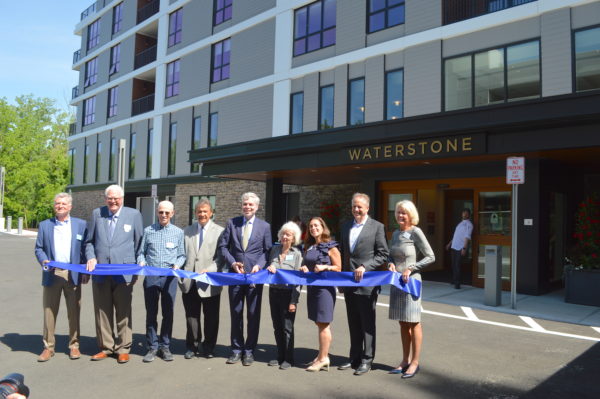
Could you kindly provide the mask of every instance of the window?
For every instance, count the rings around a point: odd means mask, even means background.
[[[319,130],[333,128],[334,120],[334,85],[326,86],[320,88],[319,111]]]
[[[121,30],[122,16],[122,9],[123,3],[121,3],[113,7],[112,26],[112,33],[113,35],[117,33]]]
[[[232,18],[232,6],[233,0],[214,0],[214,17],[213,22],[214,26],[218,25]]]
[[[403,70],[397,70],[386,73],[386,85],[385,89],[386,103],[386,114],[385,118],[388,120],[393,119],[398,119],[403,117]]]
[[[74,148],[70,148],[68,152],[69,172],[69,184],[74,184],[74,171],[75,155],[76,151]]]
[[[364,117],[365,107],[365,82],[364,78],[350,80],[348,94],[349,92],[348,109],[348,125],[352,125],[363,124],[365,121]]]
[[[174,175],[176,170],[176,152],[177,130],[177,124],[178,123],[174,122],[170,124],[169,134],[168,155],[168,172],[167,170],[168,175]]]
[[[87,180],[88,171],[90,148],[89,144],[86,143],[84,147],[84,151],[83,176],[83,183],[86,184],[88,179]]]
[[[197,195],[193,196],[190,196],[190,202],[189,200],[190,205],[189,214],[189,225],[196,219],[195,212],[195,208],[197,203],[202,199],[206,199],[210,202],[213,212],[213,220],[216,213],[216,195]]]
[[[119,72],[120,62],[120,49],[121,45],[120,43],[110,48],[110,60],[109,75]]]
[[[574,33],[575,65],[575,91],[578,92],[597,89],[600,89],[600,27],[579,31]]]
[[[87,87],[91,85],[96,83],[97,79],[98,72],[97,65],[97,57],[85,63],[85,74],[84,87]]]
[[[310,4],[304,7],[297,9],[294,16],[295,21],[294,36],[294,56],[296,56],[336,44],[336,0],[322,0]]]
[[[153,148],[152,144],[153,140],[153,130],[151,127],[148,131],[146,158],[146,176],[147,178],[151,178],[152,174],[152,162]]]
[[[83,105],[84,115],[83,122],[83,126],[85,126],[94,123],[95,121],[96,96],[94,96],[84,100]]]
[[[118,86],[109,89],[108,92],[108,117],[112,117],[116,115],[117,115],[118,92]]]
[[[370,33],[385,29],[394,26],[402,24],[405,22],[405,0],[369,0],[368,15],[368,32]]]
[[[290,127],[290,131],[292,134],[299,133],[303,132],[303,92],[300,92],[291,94],[291,108]]]
[[[117,155],[116,157],[117,149],[117,143],[116,138],[112,137],[111,136],[110,143],[109,168],[109,174],[108,179],[113,181],[114,177],[114,173],[116,168],[116,163]]]
[[[541,94],[540,65],[540,50],[539,41],[532,41],[489,50],[445,60],[444,67],[445,111],[469,108],[474,106],[481,106],[535,98],[539,98]]]
[[[209,125],[209,130],[208,147],[212,147],[217,146],[218,130],[218,113],[212,113],[210,114]]]
[[[135,176],[135,172],[136,150],[137,145],[136,138],[136,133],[132,132],[130,135],[129,159],[129,174],[128,172],[129,179],[133,179]]]
[[[226,39],[222,41],[213,45],[212,52],[212,82],[214,83],[226,79],[230,78],[230,39]]]
[[[172,62],[167,65],[167,72],[166,93],[166,97],[168,98],[179,94],[179,85],[180,63],[180,59]]]
[[[96,149],[96,153],[95,174],[95,182],[99,182],[100,179],[101,163],[102,142],[98,140],[97,142]]]
[[[181,42],[182,28],[182,19],[183,9],[181,8],[174,12],[169,15],[169,26],[168,47],[170,47]]]
[[[194,150],[201,148],[201,117],[195,117],[193,120],[193,127],[192,136],[191,149]],[[191,172],[196,173],[200,172],[200,167],[199,163],[191,163]]]
[[[87,29],[87,50],[89,50],[95,47],[99,44],[100,31],[99,30],[100,20],[98,19],[89,25]]]

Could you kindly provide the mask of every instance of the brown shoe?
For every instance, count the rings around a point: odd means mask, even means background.
[[[126,354],[119,354],[118,357],[118,363],[123,364],[123,363],[127,363],[129,360],[129,354],[125,353]]]
[[[71,360],[75,360],[80,358],[81,356],[80,350],[77,348],[72,348],[70,351],[69,357]]]
[[[45,362],[49,360],[50,360],[50,358],[54,356],[54,351],[52,351],[48,349],[44,349],[42,353],[39,356],[37,360],[39,362]]]
[[[108,356],[107,354],[103,352],[99,352],[91,357],[92,362],[93,361],[97,361],[102,360],[107,358]]]

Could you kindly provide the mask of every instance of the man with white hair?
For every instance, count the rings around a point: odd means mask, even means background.
[[[177,289],[177,278],[173,276],[146,276],[143,282],[145,303],[147,313],[146,318],[146,334],[148,351],[142,360],[147,363],[153,361],[157,354],[167,361],[173,361],[173,356],[170,350],[170,344],[173,322],[173,312]],[[158,204],[157,214],[159,222],[145,228],[138,260],[140,266],[150,266],[160,268],[180,269],[186,261],[184,246],[184,237],[183,230],[170,223],[174,213],[174,205],[169,201],[163,201]],[[161,303],[162,313],[162,320],[160,332],[160,340],[157,334],[157,319],[159,298]]]
[[[86,244],[87,270],[93,271],[97,263],[106,264],[137,264],[136,259],[139,254],[143,231],[142,215],[135,209],[123,206],[124,192],[119,185],[111,185],[105,189],[105,206],[94,209],[88,228],[88,238]],[[118,363],[128,363],[132,341],[132,326],[131,311],[132,291],[136,278],[129,275],[98,276],[94,275],[92,280],[97,340],[100,352],[92,356],[91,360],[98,361],[113,355],[117,356]],[[113,316],[116,320],[116,340],[115,337]]]

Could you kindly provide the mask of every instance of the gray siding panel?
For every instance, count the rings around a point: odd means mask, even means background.
[[[336,46],[335,45],[294,57],[292,61],[292,66],[293,68],[308,64],[325,59],[327,59],[336,56]]]
[[[190,165],[188,161],[188,156],[187,152],[190,148],[191,144],[191,135],[193,119],[192,117],[193,113],[193,107],[186,108],[171,114],[171,123],[177,122],[176,156],[175,175],[190,174]],[[167,152],[165,155],[165,163],[168,163],[168,131],[167,132],[167,141],[164,142],[167,148]]]
[[[198,0],[186,3],[183,8],[182,25],[182,41],[178,44],[167,49],[167,55],[171,52],[191,44],[208,37],[212,34],[212,14],[213,0]]]
[[[273,74],[274,70],[275,26],[275,19],[273,18],[250,28],[236,35],[231,38],[231,66],[230,85],[235,85]],[[234,6],[238,4],[237,1]]]
[[[384,57],[382,54],[381,56],[373,57],[366,60],[365,94],[365,122],[367,123],[382,120],[383,118],[383,98],[385,90],[384,89]]]
[[[594,25],[600,24],[600,2],[596,2],[577,7],[572,8],[572,29],[578,29]]]
[[[132,117],[131,116],[131,110],[133,82],[132,80],[127,80],[127,81],[118,86],[117,109],[117,114],[108,120],[110,123]]]
[[[366,4],[362,1],[337,1],[336,30],[336,55],[347,53],[351,51],[365,47],[366,33]]]
[[[206,47],[182,57],[180,63],[180,82],[185,83],[180,85],[180,91],[179,95],[165,99],[165,106],[209,93],[210,69],[210,63],[211,51],[210,47]]]
[[[397,52],[385,55],[385,71],[388,71],[398,69],[404,67],[404,52],[402,51],[398,51],[400,52]]]
[[[100,154],[100,165],[98,177],[98,183],[103,183],[108,181],[108,170],[110,150],[110,131],[106,131],[98,134],[98,140],[101,144],[102,148]]]
[[[113,35],[113,38],[116,38],[136,25],[137,25],[137,0],[124,0],[122,3],[122,18],[121,27],[120,31]],[[111,16],[112,16],[112,11],[110,12]],[[115,3],[116,6],[119,3]]]
[[[304,106],[303,125],[304,131],[316,131],[318,128],[319,106],[319,88],[320,86],[318,73],[314,73],[304,77]]]
[[[134,70],[134,66],[135,38],[135,34],[126,38],[121,42],[119,72],[116,73],[110,76],[110,79],[115,79]],[[110,48],[106,51],[107,57],[105,68],[108,69],[110,64]]]
[[[136,123],[132,125],[132,132],[136,132],[136,140],[135,163],[135,170],[133,178],[136,179],[142,179],[146,177],[147,150],[148,138],[148,120],[143,120]]]
[[[367,45],[369,46],[387,41],[401,37],[405,35],[405,29],[406,31],[405,23],[397,26],[391,27],[383,30],[368,34],[367,37]]]
[[[348,65],[343,65],[335,68],[335,77],[334,100],[334,127],[346,126],[347,122],[347,99],[348,77]]]
[[[73,184],[83,184],[83,174],[84,144],[84,139],[78,139],[70,143],[69,148],[75,150],[75,155],[73,173]]]
[[[406,117],[439,112],[441,111],[441,62],[440,58],[441,50],[441,41],[435,41],[419,46],[406,49],[404,84],[405,102],[404,112]]]
[[[571,77],[572,75],[571,51],[570,24],[570,9],[562,9],[554,12],[543,14],[541,18],[541,26],[542,36],[541,43],[542,81],[542,96],[548,96],[571,93],[572,89]]]
[[[442,22],[442,0],[406,0],[405,17],[406,34],[412,34],[441,26]]]

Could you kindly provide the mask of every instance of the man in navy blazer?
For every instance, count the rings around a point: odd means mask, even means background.
[[[219,242],[219,247],[228,271],[239,273],[254,273],[266,267],[268,254],[272,246],[271,230],[269,224],[255,216],[259,207],[260,199],[255,193],[244,193],[242,197],[242,216],[236,217],[229,220]],[[226,363],[231,364],[237,363],[241,358],[243,366],[250,366],[254,360],[253,352],[257,343],[259,333],[261,302],[263,285],[237,285],[229,287],[229,294],[231,317],[231,343],[232,353]],[[247,336],[245,342],[243,332],[243,315],[244,301],[247,301]]]
[[[60,305],[61,293],[64,293],[69,325],[69,357],[74,360],[79,358],[81,282],[86,283],[89,276],[58,268],[50,268],[45,265],[51,261],[75,264],[80,264],[85,261],[83,249],[87,234],[87,222],[81,219],[70,217],[70,211],[72,207],[72,196],[67,193],[59,193],[54,198],[54,209],[55,217],[42,221],[39,226],[35,249],[35,254],[38,261],[43,268],[42,277],[44,318],[43,339],[44,349],[38,358],[39,363],[47,361],[55,354],[55,324]]]
[[[105,198],[106,206],[95,209],[89,222],[89,234],[86,243],[87,270],[93,271],[97,263],[104,264],[137,264],[137,258],[140,253],[143,233],[143,223],[141,213],[135,209],[123,206],[124,192],[119,185],[111,185],[105,189]],[[119,364],[129,362],[129,353],[132,343],[132,331],[131,306],[133,285],[137,278],[129,275],[98,276],[94,275],[92,281],[97,339],[100,352],[93,356],[91,360],[101,360],[116,353]],[[113,329],[113,314],[116,320],[116,341]]]

